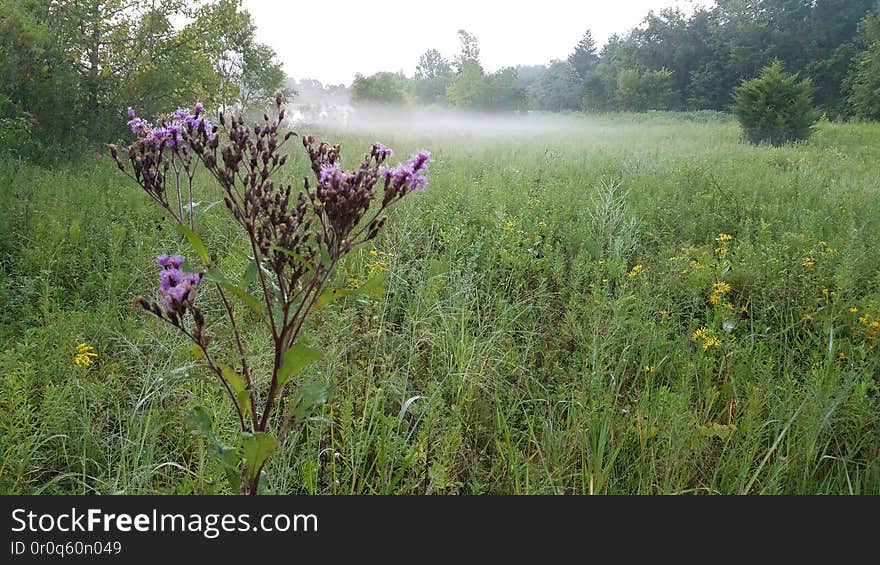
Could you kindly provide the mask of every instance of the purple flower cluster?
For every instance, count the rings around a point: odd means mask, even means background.
[[[321,167],[319,178],[319,182],[323,184],[335,183],[340,184],[344,183],[349,177],[351,173],[341,170],[337,162],[333,164],[326,164]]]
[[[183,140],[185,134],[191,131],[209,132],[214,127],[204,115],[204,108],[201,103],[197,103],[192,111],[184,108],[180,108],[171,114],[171,123],[163,123],[158,127],[137,116],[133,108],[129,107],[127,111],[129,119],[128,124],[134,134],[147,143],[155,147],[167,146],[175,149]]]
[[[379,142],[375,142],[373,145],[373,154],[379,162],[383,161],[393,155],[393,150],[390,148]]]
[[[413,190],[426,188],[427,182],[427,177],[428,169],[427,165],[431,162],[430,153],[426,150],[420,150],[410,158],[406,164],[402,163],[394,167],[388,167],[384,166],[380,167],[380,174],[384,175],[387,181],[391,181],[398,186],[407,186]]]
[[[183,273],[180,269],[184,261],[183,257],[179,255],[170,256],[166,255],[160,255],[155,262],[163,269],[160,273],[160,291],[163,296],[163,305],[168,312],[182,314],[186,308],[186,303],[192,304],[195,298],[196,290],[202,276],[198,273]]]
[[[137,117],[133,108],[129,107],[127,111],[129,119],[128,124],[134,134],[140,137],[147,137],[152,129],[152,125],[144,119]]]

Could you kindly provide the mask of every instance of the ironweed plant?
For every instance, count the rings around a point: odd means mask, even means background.
[[[313,181],[305,177],[302,191],[272,180],[274,175],[288,162],[283,147],[297,133],[280,131],[285,112],[280,95],[276,95],[276,116],[249,127],[241,116],[230,119],[219,113],[218,125],[211,124],[202,105],[178,110],[155,125],[137,116],[130,107],[128,123],[138,140],[123,148],[109,144],[110,153],[121,171],[134,180],[177,224],[178,231],[189,240],[205,268],[198,272],[186,272],[183,256],[159,256],[159,300],[137,296],[134,304],[178,329],[191,341],[201,362],[219,381],[232,404],[241,429],[237,447],[220,444],[205,410],[196,410],[194,420],[202,435],[210,440],[229,481],[243,494],[259,494],[263,467],[287,429],[304,421],[327,397],[328,387],[300,382],[279,411],[279,397],[302,369],[321,357],[322,352],[303,344],[303,326],[312,311],[332,300],[354,292],[381,292],[381,279],[372,280],[356,290],[331,288],[327,281],[345,253],[374,238],[387,222],[386,210],[410,192],[426,187],[430,152],[420,150],[407,161],[390,168],[385,163],[393,151],[379,142],[373,144],[357,168],[344,171],[340,164],[340,146],[317,141],[310,134],[300,137],[309,157]],[[245,276],[260,288],[252,295],[245,284],[236,285],[213,264],[205,244],[195,231],[194,177],[199,167],[205,169],[221,188],[226,208],[247,236],[249,265]],[[242,301],[265,325],[274,349],[270,375],[255,375],[230,296]],[[219,297],[237,352],[231,360],[213,345],[197,298],[208,282]]]

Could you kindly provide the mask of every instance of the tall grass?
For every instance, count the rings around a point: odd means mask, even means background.
[[[333,396],[321,415],[289,438],[266,472],[270,491],[289,493],[880,493],[880,357],[870,323],[880,318],[880,181],[875,166],[880,125],[822,123],[810,143],[776,149],[742,144],[735,124],[715,116],[614,117],[554,133],[484,137],[471,133],[384,135],[381,140],[395,147],[429,146],[435,155],[430,189],[403,202],[389,231],[373,243],[388,271],[387,294],[336,302],[316,313],[308,332],[328,353],[307,375],[333,381]],[[116,172],[107,158],[87,157],[83,162],[49,170],[0,159],[0,454],[0,491],[8,493],[147,493],[230,492],[221,473],[186,419],[193,406],[205,406],[215,415],[220,435],[231,439],[230,408],[175,335],[129,306],[132,297],[153,287],[155,254],[190,250],[140,192]],[[229,269],[240,267],[232,231],[219,206],[206,211],[204,239]],[[366,279],[377,258],[365,249],[351,255],[337,274],[339,286]],[[376,134],[316,131],[350,149],[375,141]],[[89,369],[73,366],[73,348],[83,340],[96,347],[99,357]],[[704,325],[721,339],[706,351],[691,334]],[[254,329],[244,337],[255,351],[267,351],[266,338]],[[710,298],[718,280],[732,287],[715,305]],[[722,233],[734,236],[721,253],[716,237]],[[209,203],[219,198],[206,187],[198,199]],[[289,170],[306,169],[302,154]]]

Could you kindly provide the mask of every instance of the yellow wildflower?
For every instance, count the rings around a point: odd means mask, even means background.
[[[715,242],[716,241],[720,243],[730,242],[733,238],[733,236],[729,234],[721,233],[715,238]]]
[[[654,366],[650,365],[645,365],[643,369],[645,373],[650,373],[654,371]]]
[[[861,324],[865,325],[866,323],[867,325],[870,320],[870,316],[866,314],[858,318],[858,320]]]
[[[813,268],[815,265],[815,260],[810,257],[806,257],[802,259],[802,265],[807,268]]]
[[[694,341],[702,341],[703,350],[707,350],[713,347],[720,346],[721,342],[714,334],[711,330],[704,326],[699,328],[693,332],[692,336],[691,336]]]
[[[858,312],[860,310],[856,307],[851,307],[850,309],[849,307],[849,312],[854,314]]]
[[[710,331],[707,327],[703,326],[694,331],[691,337],[695,341],[701,340],[705,340],[710,335]]]
[[[636,264],[631,270],[628,274],[628,276],[632,278],[637,276],[644,271],[644,267],[640,264]]]
[[[720,346],[721,343],[719,339],[715,337],[710,337],[703,341],[703,350],[707,350],[712,347],[716,346]]]
[[[713,292],[717,293],[722,294],[729,292],[732,288],[729,284],[723,281],[719,281],[714,284],[713,288]]]
[[[85,343],[81,343],[76,346],[76,353],[74,357],[74,362],[77,367],[89,367],[97,356],[94,348]]]

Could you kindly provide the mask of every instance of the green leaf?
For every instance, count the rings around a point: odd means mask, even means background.
[[[251,260],[248,264],[242,276],[240,283],[241,288],[246,289],[251,283],[257,279],[259,272],[258,266],[256,260]]]
[[[263,309],[260,299],[254,295],[247,292],[242,288],[232,283],[222,272],[215,268],[208,268],[203,275],[204,279],[210,281],[219,283],[223,288],[240,299],[257,314],[262,317]]]
[[[328,303],[343,297],[357,294],[376,295],[380,295],[384,293],[386,289],[385,284],[385,274],[379,274],[369,279],[357,289],[349,288],[341,288],[331,287],[324,290],[312,306],[312,311],[319,309]]]
[[[234,392],[236,401],[243,414],[250,414],[250,395],[252,391],[247,388],[245,379],[229,366],[218,362],[222,374]]]
[[[228,383],[234,392],[237,394],[246,388],[246,383],[243,377],[240,375],[233,369],[229,366],[222,363],[216,363],[221,370],[221,374]]]
[[[242,444],[245,460],[248,470],[249,479],[253,480],[260,471],[268,458],[271,454],[278,446],[278,440],[268,432],[257,432],[256,434],[246,433],[242,433]]]
[[[202,406],[196,406],[192,411],[187,414],[188,423],[196,432],[201,437],[212,440],[216,440],[216,435],[213,429],[213,424],[211,416],[208,410]]]
[[[209,268],[204,271],[203,276],[204,279],[209,281],[223,283],[232,283],[219,269],[215,268]]]
[[[223,468],[226,477],[233,489],[233,492],[238,492],[241,487],[241,476],[239,466],[241,459],[241,451],[236,448],[220,444],[216,446],[215,455]]]
[[[204,439],[209,444],[209,451],[220,464],[235,493],[240,490],[240,478],[239,463],[241,459],[241,453],[239,449],[221,443],[213,427],[213,421],[210,413],[204,406],[197,406],[186,416],[190,426],[195,429],[196,434]]]
[[[280,391],[287,382],[304,368],[313,362],[318,360],[323,356],[323,352],[309,347],[300,342],[298,342],[288,349],[283,356],[281,365],[277,373],[277,390]]]
[[[237,401],[240,408],[243,414],[250,414],[251,408],[250,402],[250,398],[252,391],[249,389],[245,389],[237,392]]]
[[[314,382],[300,385],[293,396],[289,413],[296,421],[301,421],[318,406],[326,402],[330,394],[332,388],[330,382]]]
[[[185,235],[190,244],[199,255],[204,265],[208,267],[211,263],[207,248],[199,236],[183,224],[178,224],[177,229],[178,233]]]
[[[206,360],[206,356],[204,352],[201,347],[197,345],[194,345],[189,349],[193,356],[200,360]]]
[[[222,287],[240,299],[258,315],[262,316],[263,310],[260,300],[255,296],[229,282],[220,282]]]

